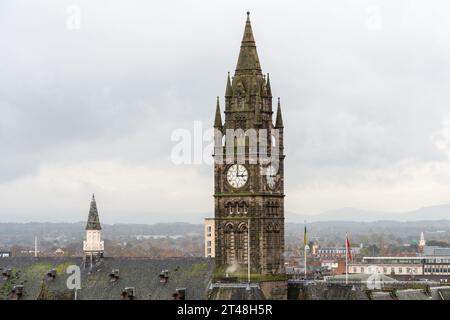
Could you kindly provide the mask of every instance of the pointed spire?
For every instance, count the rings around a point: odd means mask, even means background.
[[[247,73],[255,70],[261,73],[261,68],[257,52],[254,38],[250,20],[249,15],[251,14],[247,11],[247,18],[246,22],[242,41],[236,69],[236,73]]]
[[[86,227],[86,230],[101,230],[101,227],[99,219],[97,207],[95,197],[93,193],[92,197],[88,219]]]
[[[225,97],[232,97],[232,89],[230,77],[230,73],[228,72],[227,82],[226,89]]]
[[[267,84],[266,82],[267,95],[270,97],[272,97],[272,95],[270,81],[269,73],[267,73]]]
[[[217,97],[216,109],[214,125],[214,128],[222,128],[222,123],[220,107],[219,102],[219,97]]]
[[[278,102],[277,113],[276,117],[275,128],[282,128],[284,127],[283,124],[281,109],[280,99],[278,96]]]

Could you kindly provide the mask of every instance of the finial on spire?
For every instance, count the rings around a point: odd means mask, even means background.
[[[215,120],[214,121],[214,128],[222,128],[222,122],[220,108],[219,100],[219,96],[217,96]]]
[[[232,97],[232,87],[230,77],[230,72],[228,72],[227,81],[225,96],[226,97]]]
[[[251,11],[247,11],[247,18],[249,21],[250,12]]]
[[[267,73],[267,83],[266,81],[267,95],[270,97],[272,97],[272,93],[271,89],[270,78],[269,73]]]
[[[95,201],[95,194],[93,192],[92,197],[92,201]]]

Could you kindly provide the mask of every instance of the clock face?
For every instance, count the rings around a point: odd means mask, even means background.
[[[277,180],[277,170],[271,165],[266,168],[266,177],[267,185],[268,185],[270,189],[274,189],[276,185]]]
[[[248,172],[245,166],[243,165],[235,164],[231,166],[230,166],[227,172],[227,180],[230,185],[234,188],[239,188],[243,187],[246,183],[248,179]]]

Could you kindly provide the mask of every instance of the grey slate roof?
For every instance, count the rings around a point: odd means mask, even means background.
[[[151,300],[172,299],[177,288],[186,288],[186,300],[198,300],[206,298],[208,285],[212,276],[213,266],[213,260],[204,258],[173,258],[161,259],[139,258],[103,258],[91,268],[84,266],[82,258],[18,258],[0,258],[0,271],[11,269],[11,277],[6,279],[0,275],[0,300],[9,298],[13,285],[24,284],[24,290],[22,299],[35,300],[40,295],[47,299],[74,299],[74,291],[67,289],[66,282],[69,275],[65,273],[68,266],[73,265],[81,266],[81,288],[76,295],[79,300],[122,300],[121,294],[125,287],[135,287],[136,293],[135,300]],[[159,277],[162,270],[169,270],[169,278],[167,283],[161,283]],[[111,281],[110,274],[113,269],[119,269],[119,277],[117,281]],[[46,277],[46,273],[52,269],[56,269],[56,277],[53,279]]]
[[[258,285],[247,286],[246,284],[226,284],[222,285],[216,284],[211,287],[208,296],[208,300],[264,300],[265,298],[263,293],[261,289]]]

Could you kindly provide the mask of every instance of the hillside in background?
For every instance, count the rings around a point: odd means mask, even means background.
[[[325,221],[343,221],[366,222],[383,220],[398,221],[402,221],[406,222],[410,221],[431,220],[446,220],[450,219],[450,204],[443,204],[445,205],[440,205],[425,207],[416,210],[403,212],[382,212],[370,211],[351,207],[338,209],[312,215],[302,215],[289,212],[286,213],[286,220],[290,222],[301,222],[306,221],[310,222]]]

